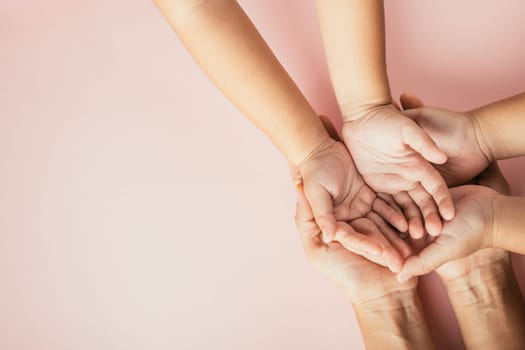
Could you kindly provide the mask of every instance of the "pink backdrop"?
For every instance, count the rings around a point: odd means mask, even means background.
[[[0,13],[0,349],[84,349],[360,349],[364,347],[349,301],[306,263],[293,223],[294,197],[285,162],[272,145],[227,102],[203,76],[150,1],[1,0]],[[523,23],[525,1],[387,1],[388,59],[391,83],[395,96],[406,89],[419,94],[427,103],[457,109],[469,108],[525,90],[525,27]],[[244,6],[317,111],[339,117],[331,89],[312,1],[242,1]],[[443,349],[462,348],[458,330],[438,280],[430,276],[422,280],[422,292],[434,332]],[[502,162],[515,194],[525,196],[524,159]],[[525,259],[514,257],[521,284],[525,286]]]

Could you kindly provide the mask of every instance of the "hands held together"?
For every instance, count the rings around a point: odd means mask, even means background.
[[[302,183],[298,188],[297,224],[307,256],[331,278],[337,282],[352,280],[352,274],[364,275],[369,283],[379,282],[385,290],[410,288],[414,283],[413,277],[431,272],[449,261],[467,256],[482,248],[494,247],[499,234],[497,228],[498,204],[508,193],[508,188],[498,169],[491,149],[475,113],[456,113],[441,109],[424,107],[417,97],[404,94],[401,98],[403,112],[390,105],[375,107],[344,123],[342,133],[348,152],[327,120],[323,120],[331,138],[310,153],[295,171],[294,177],[297,183]],[[355,299],[361,299],[359,293],[352,293]]]

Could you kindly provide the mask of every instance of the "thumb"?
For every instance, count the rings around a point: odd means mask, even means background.
[[[428,161],[432,163],[438,164],[442,164],[446,162],[447,158],[446,154],[439,149],[430,136],[426,133],[412,121],[408,121],[410,122],[402,126],[402,132],[403,142],[419,153]]]
[[[397,282],[404,283],[414,276],[416,276],[428,274],[447,262],[460,257],[453,253],[452,254],[451,250],[434,240],[434,242],[425,247],[418,255],[411,256],[407,258],[401,270],[397,275]]]
[[[406,92],[404,92],[400,97],[401,107],[402,105],[403,110],[418,108],[424,107],[424,104],[422,100],[418,97],[410,93]]]
[[[304,183],[304,189],[305,195],[310,205],[314,215],[315,220],[322,232],[323,240],[326,243],[331,242],[335,236],[336,230],[336,220],[333,211],[334,210],[332,197],[325,187],[318,183]]]
[[[383,253],[383,248],[381,244],[377,239],[358,232],[353,229],[349,224],[339,222],[337,225],[337,233],[334,239],[339,242],[344,248],[356,254],[361,255],[369,255],[375,257],[377,257]]]

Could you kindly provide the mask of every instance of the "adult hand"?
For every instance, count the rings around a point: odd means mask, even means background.
[[[449,261],[464,257],[480,249],[493,247],[492,229],[494,222],[494,204],[499,195],[496,191],[483,186],[471,185],[466,185],[450,189],[456,205],[456,217],[452,220],[445,223],[442,234],[422,250],[419,254],[406,259],[402,269],[397,278],[401,282],[416,275],[422,275],[432,271]]]
[[[345,249],[344,245],[347,238],[354,239],[343,230],[338,230],[336,241],[325,243],[320,238],[320,229],[314,218],[313,212],[300,184],[297,191],[298,198],[296,216],[296,223],[304,250],[308,259],[316,269],[335,283],[349,296],[353,303],[361,303],[387,295],[392,292],[413,289],[417,284],[417,279],[413,278],[402,284],[398,283],[394,274],[386,268],[376,264],[386,262],[399,251],[404,258],[410,254],[410,248],[395,232],[386,230],[382,233],[371,220],[364,218],[355,219],[352,223],[354,227],[368,237],[373,238],[381,242],[383,254],[379,256],[371,255],[364,251],[359,252],[362,256]]]
[[[418,97],[404,92],[400,98],[403,109],[403,113],[417,123],[433,140],[439,149],[445,153],[448,158],[447,162],[443,164],[436,164],[435,168],[439,171],[449,186],[455,186],[466,183],[474,178],[488,166],[491,160],[491,156],[487,151],[488,147],[474,115],[468,112],[453,112],[445,109],[425,107]]]
[[[500,271],[500,268],[493,268],[497,264],[510,264],[510,256],[509,252],[502,249],[492,248],[487,248],[475,252],[467,257],[451,261],[436,269],[437,274],[447,283],[462,278],[474,279],[476,283],[484,281],[477,280],[477,277],[469,278],[469,276],[477,272],[484,271],[483,275],[487,278],[488,274]],[[506,195],[510,195],[510,189],[508,184],[500,170],[496,162],[492,162],[485,171],[476,178],[476,182],[480,185],[488,187],[502,194]]]
[[[442,226],[440,215],[447,220],[453,219],[455,213],[454,204],[447,186],[440,174],[429,162],[440,164],[446,163],[447,156],[438,148],[432,140],[415,122],[401,114],[393,105],[381,105],[369,109],[354,120],[349,120],[344,123],[342,131],[344,141],[350,151],[358,169],[366,183],[375,191],[391,194],[400,205],[412,199],[418,206],[425,220],[425,228],[428,233],[435,236],[441,232]],[[410,235],[414,238],[421,238],[424,234],[423,227],[414,222],[409,227]]]

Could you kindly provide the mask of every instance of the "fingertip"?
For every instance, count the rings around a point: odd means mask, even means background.
[[[432,236],[437,236],[441,234],[443,227],[442,223],[440,219],[437,215],[437,214],[432,217],[427,220],[426,219],[425,226],[427,233]]]
[[[325,219],[322,224],[319,224],[319,225],[321,229],[321,233],[322,239],[325,244],[331,243],[334,239],[336,234],[336,223],[329,219]]]
[[[447,198],[447,199],[442,201],[442,202],[439,206],[439,211],[442,218],[448,221],[454,219],[455,215],[455,207],[453,202],[451,198]]]
[[[401,284],[403,284],[407,282],[413,277],[410,273],[403,271],[402,271],[396,275],[396,277],[397,281]]]
[[[395,258],[397,259],[393,259],[393,260],[389,265],[389,270],[394,273],[396,273],[396,274],[400,272],[402,268],[402,261],[403,260]]]
[[[445,153],[440,150],[439,150],[434,153],[434,156],[432,160],[428,160],[435,164],[443,164],[447,162],[448,158],[448,157]]]
[[[395,227],[398,231],[402,232],[406,232],[409,228],[409,224],[405,216],[398,212],[394,212],[390,220],[388,220],[391,225]]]
[[[403,264],[403,259],[400,254],[393,246],[389,246],[384,248],[385,262],[391,272],[396,273],[400,272]]]
[[[418,219],[414,219],[410,220],[409,227],[409,234],[411,238],[415,239],[419,239],[423,237],[424,235],[424,230],[423,226],[421,222],[418,217]]]

